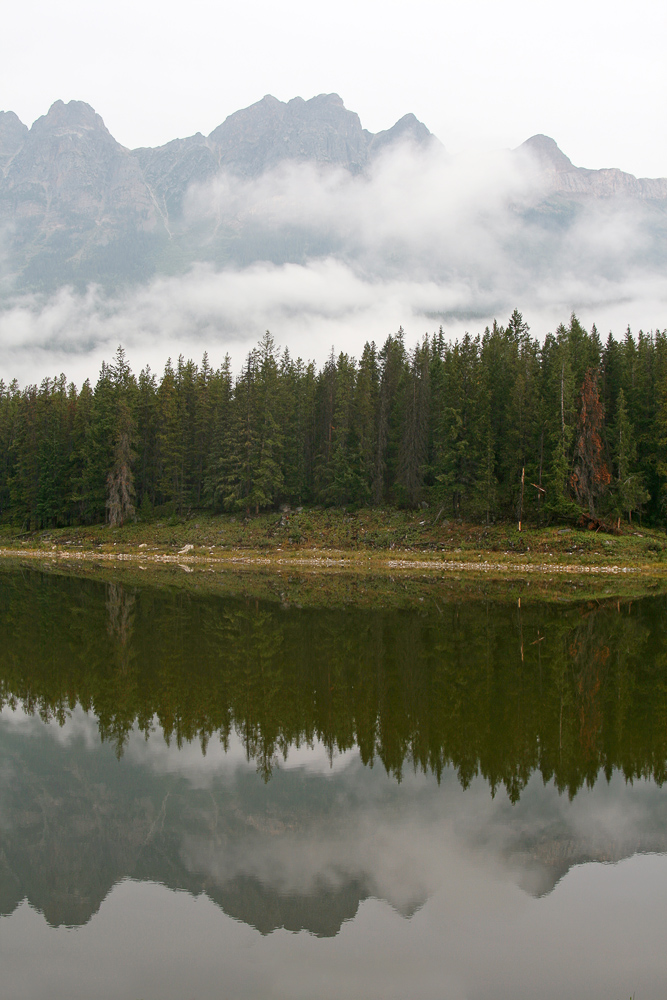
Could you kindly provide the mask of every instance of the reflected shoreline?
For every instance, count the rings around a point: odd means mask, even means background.
[[[198,741],[204,749],[214,735],[226,743],[235,733],[265,781],[290,746],[320,742],[332,756],[356,747],[364,764],[380,763],[396,779],[412,768],[439,776],[452,765],[463,787],[482,774],[493,792],[503,785],[516,802],[533,771],[570,794],[617,769],[628,779],[650,776],[661,785],[667,773],[667,640],[663,623],[667,598],[582,603],[563,607],[535,602],[513,605],[484,601],[417,601],[417,608],[301,608],[292,603],[127,585],[25,570],[0,577],[0,625],[7,642],[0,663],[0,703],[62,722],[77,704],[97,718],[100,738],[110,743],[120,758],[134,726],[149,737],[157,724],[168,742]]]

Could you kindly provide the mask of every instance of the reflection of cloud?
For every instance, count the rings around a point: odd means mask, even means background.
[[[648,328],[663,324],[667,297],[664,282],[664,227],[661,208],[646,201],[588,197],[584,200],[543,200],[548,191],[525,155],[502,153],[484,158],[446,160],[441,150],[400,147],[377,161],[368,177],[308,164],[285,164],[251,182],[225,175],[188,192],[184,225],[205,233],[212,246],[224,233],[251,234],[254,251],[277,234],[301,233],[302,263],[260,263],[222,270],[200,263],[184,275],[158,278],[122,293],[108,295],[93,287],[81,294],[66,288],[47,298],[28,295],[11,300],[0,313],[1,375],[27,381],[62,369],[78,380],[90,374],[123,342],[136,369],[148,362],[160,369],[168,355],[210,353],[215,364],[229,351],[237,365],[267,327],[290,352],[322,362],[333,344],[358,356],[365,339],[381,341],[402,324],[412,339],[444,323],[447,333],[477,332],[496,315],[502,321],[516,305],[540,337],[576,310],[585,324],[620,333],[627,324]]]
[[[323,810],[299,809],[281,793],[282,810],[271,799],[264,810],[252,796],[246,803],[235,788],[236,818],[242,821],[241,833],[217,840],[209,835],[220,813],[214,807],[200,831],[188,830],[181,840],[180,856],[187,869],[223,887],[239,877],[251,877],[277,895],[316,896],[319,886],[341,889],[352,882],[366,887],[367,894],[387,901],[398,911],[408,916],[437,894],[453,901],[460,898],[472,880],[483,896],[493,895],[495,883],[513,883],[532,896],[548,894],[572,866],[594,860],[615,861],[641,851],[664,851],[667,843],[664,831],[667,810],[660,791],[652,781],[630,786],[617,774],[608,787],[604,782],[579,794],[573,802],[534,775],[518,808],[511,805],[503,791],[492,798],[485,782],[478,778],[464,791],[451,770],[440,786],[422,775],[412,775],[398,788],[390,777],[370,773],[358,760],[333,782]],[[314,802],[322,793],[316,786],[310,790]],[[336,809],[330,810],[331,796],[335,796]]]
[[[166,745],[158,726],[148,739],[136,728],[130,736],[121,766],[133,769],[135,786],[140,773],[148,795],[159,788],[182,802],[170,823],[186,868],[224,885],[239,876],[250,876],[279,893],[315,893],[320,883],[337,888],[353,880],[406,913],[444,886],[455,886],[458,866],[464,863],[517,883],[533,894],[547,893],[571,865],[592,858],[612,861],[638,851],[664,851],[667,846],[667,802],[654,781],[626,782],[620,772],[579,792],[572,801],[536,774],[530,779],[519,802],[513,806],[503,788],[492,796],[485,780],[477,776],[466,790],[461,788],[454,768],[446,768],[439,785],[433,776],[406,772],[400,785],[380,767],[368,768],[361,763],[357,749],[330,757],[327,748],[320,743],[289,747],[260,799],[254,795],[256,763],[247,759],[241,739],[233,733],[226,749],[218,737],[210,739],[205,754],[197,742]],[[45,725],[38,717],[5,707],[0,714],[0,731],[56,742],[70,754],[83,742],[87,752],[100,748],[97,720],[77,706],[60,725],[55,719]],[[200,817],[195,824],[178,820],[180,815]],[[219,838],[210,835],[225,815]]]
[[[131,763],[160,775],[176,775],[185,778],[193,788],[209,788],[215,779],[232,779],[238,769],[253,772],[257,770],[257,761],[249,760],[241,737],[232,732],[226,745],[217,733],[207,741],[205,752],[198,742],[183,741],[179,749],[173,741],[169,744],[163,739],[158,722],[154,720],[149,738],[135,727],[124,749],[124,755]],[[19,707],[13,709],[7,706],[0,709],[0,727],[30,737],[42,737],[46,734],[64,747],[81,738],[89,750],[100,746],[99,725],[94,715],[87,712],[78,704],[71,710],[67,710],[60,720],[52,717],[46,722],[37,714],[32,714]],[[289,745],[285,756],[279,755],[274,762],[274,770],[290,771],[298,769],[313,775],[337,775],[359,759],[358,748],[330,753],[329,749],[320,741]]]
[[[231,779],[238,769],[257,771],[257,762],[247,757],[246,749],[240,736],[233,731],[226,746],[218,735],[214,734],[208,742],[204,753],[197,742],[183,743],[179,751],[158,738],[145,739],[142,734],[135,731],[130,738],[125,753],[130,760],[159,774],[177,774],[185,778],[194,787],[210,787],[213,781],[220,778]],[[329,750],[321,741],[315,741],[311,744],[290,745],[285,756],[277,756],[273,763],[273,772],[277,769],[287,771],[301,769],[308,773],[321,775],[338,774],[359,758],[358,748],[330,754]]]
[[[64,711],[61,721],[52,716],[46,723],[38,714],[32,714],[21,708],[13,709],[5,705],[0,711],[0,728],[28,737],[43,738],[45,731],[60,745],[67,746],[78,740],[82,740],[87,749],[94,749],[100,746],[99,726],[96,718],[84,710],[77,704],[74,709]]]
[[[667,826],[667,801],[653,780],[627,784],[619,773],[579,792],[572,801],[534,774],[516,806],[501,788],[493,798],[485,781],[479,776],[464,791],[453,768],[445,769],[439,785],[432,776],[408,772],[400,784],[380,767],[366,768],[356,753],[340,755],[332,772],[322,745],[288,749],[288,768],[279,768],[266,786],[246,760],[240,740],[233,738],[227,751],[214,739],[205,755],[196,743],[167,747],[158,730],[147,739],[135,730],[121,762],[100,746],[94,718],[76,707],[62,726],[5,708],[0,716],[3,757],[12,767],[0,766],[0,821],[8,838],[26,814],[42,808],[49,825],[45,843],[34,856],[47,860],[64,829],[76,829],[102,804],[115,821],[105,831],[112,840],[100,840],[101,826],[90,826],[90,854],[81,871],[84,884],[89,876],[90,857],[97,859],[105,849],[121,860],[120,877],[134,869],[136,843],[144,843],[157,865],[151,875],[206,892],[232,913],[239,893],[250,893],[244,912],[280,927],[275,910],[283,900],[296,914],[318,913],[318,902],[328,894],[355,905],[368,896],[385,901],[412,923],[436,920],[451,932],[469,922],[466,940],[491,909],[506,922],[536,904],[529,896],[559,896],[551,891],[556,883],[572,886],[572,868],[591,858],[610,862],[640,850],[664,850]],[[57,796],[43,798],[44,776],[52,773],[54,740],[59,744],[63,776]],[[394,919],[376,903],[367,900],[355,919],[363,929],[371,907],[374,920]],[[30,739],[30,751],[22,754],[20,740]],[[106,902],[95,919],[107,920]]]
[[[215,840],[208,832],[217,822],[218,807],[214,807],[203,835],[190,829],[181,841],[181,857],[186,867],[224,885],[239,876],[250,876],[281,894],[314,894],[321,883],[337,889],[352,880],[367,887],[368,893],[389,901],[399,912],[410,913],[441,888],[456,896],[461,866],[487,871],[489,877],[513,880],[531,894],[547,893],[571,865],[595,857],[612,861],[640,850],[664,850],[667,845],[667,803],[653,781],[628,784],[620,773],[580,791],[572,801],[536,773],[529,781],[518,804],[512,804],[503,788],[492,797],[486,781],[479,776],[464,791],[453,768],[446,769],[439,785],[432,776],[406,772],[400,785],[381,768],[369,769],[362,764],[356,749],[336,756],[330,769],[328,753],[323,745],[291,747],[279,771],[301,771],[316,783],[305,786],[296,804],[286,792],[290,779],[275,772],[269,783],[266,812],[252,799],[245,803],[243,775],[255,770],[255,763],[247,761],[241,740],[233,734],[227,753],[218,740],[211,741],[204,756],[197,744],[186,744],[179,752],[159,739],[145,740],[135,733],[126,751],[134,762],[158,774],[179,774],[192,788],[207,789],[213,798],[234,796],[243,834]],[[330,782],[322,800],[318,783],[324,777]],[[313,811],[308,804],[312,793],[322,805]],[[276,808],[272,795],[275,788],[280,807]]]

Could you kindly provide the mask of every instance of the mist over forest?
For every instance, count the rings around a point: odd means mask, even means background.
[[[241,358],[266,330],[294,355],[323,364],[332,346],[358,357],[367,339],[380,343],[400,327],[414,340],[443,326],[448,339],[480,332],[518,306],[540,340],[574,310],[584,326],[622,337],[627,326],[646,332],[664,327],[664,268],[667,257],[667,181],[640,180],[619,171],[576,168],[548,136],[535,136],[517,149],[455,157],[411,114],[383,133],[369,134],[337,95],[322,95],[309,101],[265,99],[231,116],[207,137],[198,134],[155,149],[128,150],[118,144],[94,110],[82,102],[58,103],[29,129],[9,113],[0,114],[0,376],[26,383],[64,370],[80,384],[122,343],[138,366],[161,367],[166,356],[209,354],[215,365],[228,353]]]

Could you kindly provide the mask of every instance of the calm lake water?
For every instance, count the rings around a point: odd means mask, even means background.
[[[574,997],[647,1000],[667,995],[664,941],[667,915],[667,604],[664,598],[562,605],[459,600],[450,592],[400,607],[304,607],[199,590],[86,579],[5,567],[0,573],[0,961],[2,998],[126,1000],[339,1000],[436,1000]]]

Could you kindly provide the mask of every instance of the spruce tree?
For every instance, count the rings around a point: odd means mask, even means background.
[[[604,411],[598,388],[598,370],[591,368],[586,372],[580,393],[580,404],[575,443],[575,462],[570,482],[573,493],[578,503],[587,506],[591,517],[595,516],[595,503],[605,492],[611,480],[604,456],[604,449],[601,435],[604,422]]]
[[[107,476],[107,498],[106,505],[109,524],[113,527],[121,526],[124,522],[135,515],[134,500],[134,483],[132,469],[132,464],[135,454],[132,448],[134,425],[128,400],[120,397],[117,406],[113,453],[113,464]]]
[[[632,512],[640,509],[649,499],[649,495],[643,484],[642,477],[636,470],[637,449],[625,399],[625,394],[621,388],[617,402],[617,412],[613,435],[615,465],[617,474],[614,486],[616,509],[627,514],[628,522],[632,522]]]

